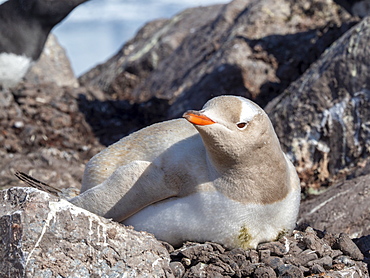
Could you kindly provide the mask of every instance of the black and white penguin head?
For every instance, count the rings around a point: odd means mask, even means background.
[[[271,123],[266,113],[258,105],[251,101],[242,97],[236,96],[219,96],[208,101],[200,111],[189,111],[184,114],[184,117],[195,126],[201,136],[207,150],[214,159],[221,160],[235,161],[235,163],[245,160],[252,156],[254,152],[271,145],[276,145],[280,148],[278,140]]]
[[[18,7],[27,15],[31,17],[36,17],[43,23],[52,27],[58,23],[62,20],[77,6],[82,3],[88,0],[62,0],[64,1],[58,0],[15,0],[19,2]],[[11,0],[9,1],[15,1]]]

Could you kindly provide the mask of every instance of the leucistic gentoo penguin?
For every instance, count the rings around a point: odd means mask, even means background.
[[[171,120],[149,126],[122,139],[96,155],[88,162],[84,173],[80,195],[70,200],[74,204],[97,214],[152,233],[159,239],[178,247],[185,241],[211,241],[220,243],[229,248],[255,248],[259,242],[274,241],[280,236],[291,231],[295,226],[300,200],[300,183],[294,167],[281,150],[279,142],[269,118],[261,108],[251,101],[238,96],[219,96],[208,101],[200,111],[189,111],[184,114],[184,119]]]
[[[51,29],[62,20],[77,6],[88,0],[9,0],[0,5],[0,87],[8,88],[16,85],[22,79],[33,62],[39,58]]]

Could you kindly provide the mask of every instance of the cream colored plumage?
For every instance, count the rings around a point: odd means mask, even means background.
[[[278,236],[291,231],[294,227],[298,212],[300,199],[300,189],[299,180],[294,167],[281,150],[279,142],[268,117],[260,107],[245,98],[233,96],[219,96],[207,102],[201,111],[189,111],[183,115],[188,120],[180,119],[154,124],[120,140],[92,158],[87,164],[83,178],[81,194],[70,202],[95,213],[152,233],[159,239],[166,241],[176,246],[187,240],[198,241],[214,241],[230,248],[236,247],[253,248],[260,242],[275,240]]]

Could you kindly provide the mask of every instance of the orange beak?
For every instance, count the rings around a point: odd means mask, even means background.
[[[183,117],[191,123],[197,125],[207,125],[214,124],[215,122],[206,116],[202,114],[197,111],[188,111],[183,114]]]

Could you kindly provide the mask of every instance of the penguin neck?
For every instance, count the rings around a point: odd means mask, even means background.
[[[219,154],[215,155],[215,151],[207,150],[207,158],[210,171],[210,178],[215,181],[215,186],[217,190],[237,201],[268,204],[281,200],[287,195],[289,190],[288,179],[287,163],[277,138],[274,135],[270,141],[255,147],[241,156],[235,157],[224,157],[221,161]]]
[[[216,152],[212,150],[206,148],[207,158],[209,160],[209,164],[213,167],[215,171],[221,175],[225,174],[231,171],[234,172],[246,174],[251,171],[249,169],[256,167],[260,168],[260,172],[269,167],[264,167],[262,166],[269,165],[273,166],[280,162],[285,160],[285,157],[282,151],[278,142],[266,142],[266,144],[262,144],[254,147],[240,155],[231,156],[223,152]]]
[[[39,58],[48,35],[52,27],[52,26],[43,26],[38,19],[33,17],[22,9],[17,1],[8,1],[3,4],[0,10],[0,15],[4,20],[0,27],[0,33],[5,39],[0,45],[0,52],[11,53],[22,56],[23,55],[36,60]],[[16,28],[17,31],[10,32],[8,31]]]

